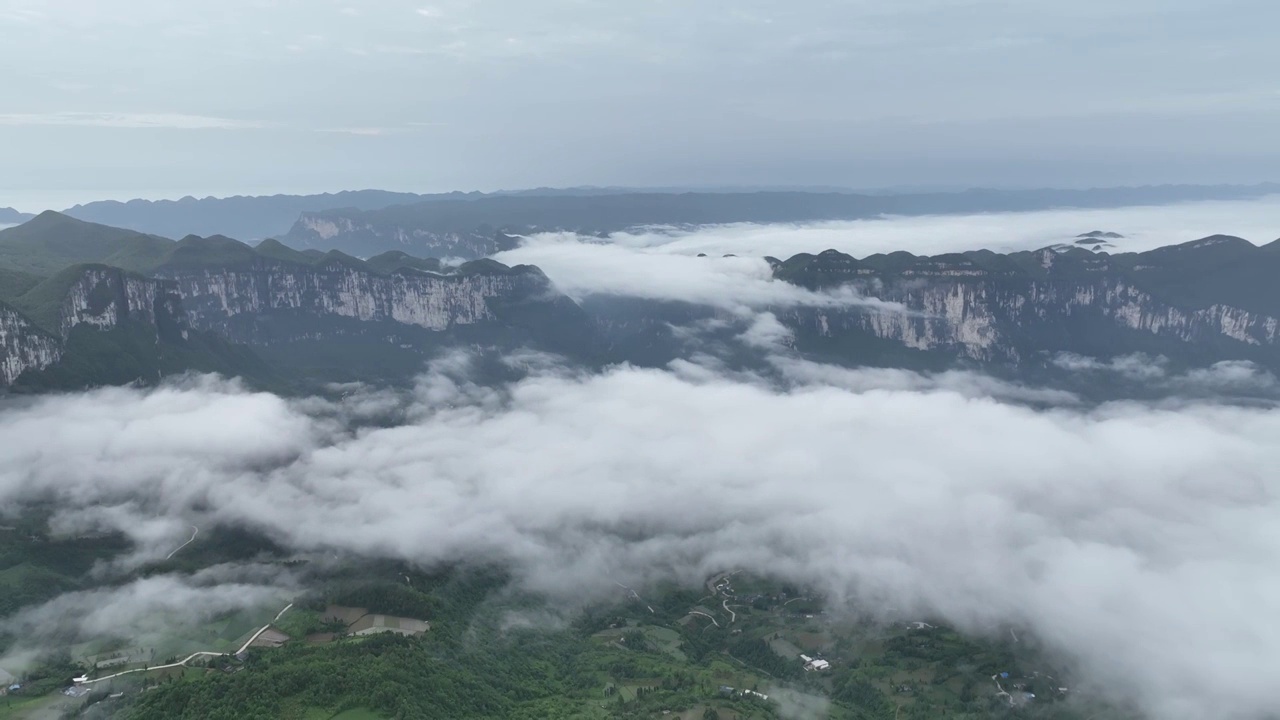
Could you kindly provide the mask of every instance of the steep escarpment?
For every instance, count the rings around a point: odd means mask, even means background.
[[[1218,236],[1141,254],[1108,255],[1075,248],[1052,248],[1008,255],[983,252],[924,257],[900,253],[858,259],[833,251],[773,262],[775,277],[815,289],[841,285],[901,305],[905,310],[882,307],[845,310],[805,309],[785,313],[785,321],[796,330],[803,347],[856,358],[859,353],[900,357],[915,352],[946,358],[1009,364],[1033,361],[1058,351],[1110,356],[1133,352],[1155,352],[1206,359],[1247,358],[1274,364],[1280,357],[1280,294],[1268,279],[1280,270],[1280,253],[1270,246],[1260,248],[1238,238]]]
[[[471,262],[451,272],[432,272],[403,265],[390,272],[377,272],[365,263],[334,253],[310,265],[260,257],[247,265],[161,268],[158,273],[173,281],[182,298],[188,322],[195,328],[217,332],[237,342],[266,345],[305,340],[320,340],[365,333],[439,333],[462,328],[489,327],[496,330],[512,323],[521,307],[544,305],[564,307],[564,300],[538,268],[523,266],[512,268],[490,261]]]
[[[185,321],[182,301],[175,283],[159,279],[149,278],[106,266],[89,266],[73,269],[74,278],[63,294],[63,300],[59,308],[58,329],[64,337],[79,325],[88,325],[100,329],[110,329],[130,321],[154,328],[159,332],[162,328],[181,331]]]
[[[102,265],[85,265],[68,268],[13,299],[14,308],[6,306],[0,314],[3,354],[3,385],[12,385],[29,373],[58,375],[73,383],[127,382],[137,378],[139,369],[149,372],[159,361],[186,349],[190,335],[175,284]],[[165,368],[178,371],[182,367],[168,363]],[[51,385],[43,380],[34,382],[38,387]]]
[[[0,303],[0,387],[10,385],[27,370],[40,370],[56,362],[61,354],[61,343],[59,339],[39,328],[21,313],[4,303]]]
[[[454,268],[397,251],[364,260],[338,252],[299,252],[271,240],[254,247],[227,237],[190,237],[158,247],[125,245],[116,249],[129,255],[146,275],[101,264],[74,265],[43,280],[19,270],[5,270],[0,289],[14,308],[6,318],[4,385],[11,385],[28,370],[49,374],[74,366],[45,387],[153,378],[158,374],[197,368],[236,373],[243,367],[258,369],[248,349],[295,373],[351,378],[413,375],[420,370],[426,355],[452,348],[533,348],[582,357],[593,348],[587,317],[577,305],[555,289],[540,269],[478,260]],[[52,247],[68,235],[76,239],[74,253],[87,254],[96,226],[50,214],[19,238],[39,248]],[[110,227],[101,237],[116,237]]]

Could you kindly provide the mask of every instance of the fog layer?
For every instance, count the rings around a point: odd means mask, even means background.
[[[766,225],[744,224],[705,227],[694,230],[659,229],[647,232],[613,234],[610,239],[618,245],[654,254],[772,256],[784,259],[795,254],[833,248],[860,258],[871,254],[906,251],[923,256],[982,249],[1004,252],[1036,249],[1060,243],[1072,243],[1079,234],[1097,230],[1122,234],[1124,238],[1109,240],[1108,252],[1136,252],[1188,241],[1215,234],[1234,234],[1260,245],[1280,238],[1280,196],[1269,196],[1258,200],[1201,202],[1089,210],[1067,208],[1036,212],[890,217],[853,221]],[[538,262],[540,255],[524,254],[521,262]]]
[[[1280,625],[1269,621],[1280,608],[1280,502],[1272,469],[1280,464],[1280,412],[1188,402],[1175,409],[1133,404],[1039,410],[980,396],[984,380],[959,373],[927,379],[896,371],[794,371],[790,390],[685,364],[669,371],[624,368],[589,376],[545,368],[519,383],[493,390],[468,383],[465,359],[455,358],[429,372],[405,396],[351,394],[343,403],[293,402],[208,377],[147,391],[115,389],[44,399],[0,413],[0,508],[52,496],[62,508],[54,525],[67,531],[110,526],[134,535],[149,557],[185,541],[191,524],[235,523],[256,528],[298,550],[335,549],[428,562],[469,558],[509,560],[527,587],[559,597],[605,593],[615,579],[634,584],[667,577],[695,581],[714,570],[740,568],[814,582],[844,606],[904,619],[932,613],[969,630],[1028,629],[1069,658],[1083,677],[1163,718],[1253,717],[1275,706],[1274,678],[1280,670]],[[348,418],[395,408],[403,421],[392,427],[351,427]]]

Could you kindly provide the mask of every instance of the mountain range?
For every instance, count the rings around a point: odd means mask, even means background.
[[[473,259],[507,248],[513,235],[565,231],[596,236],[654,226],[696,226],[732,223],[770,223],[854,220],[890,215],[902,216],[986,212],[1027,211],[1061,207],[1092,208],[1156,204],[1195,200],[1252,198],[1280,192],[1280,184],[1248,186],[1165,186],[1079,190],[974,190],[955,192],[874,195],[850,193],[778,192],[728,193],[629,193],[587,196],[494,195],[396,205],[374,210],[338,209],[304,212],[283,239],[287,244],[304,248],[336,248],[361,256],[398,249],[415,254]]]
[[[363,259],[338,251],[298,250],[272,239],[253,246],[222,236],[189,236],[177,241],[46,212],[0,236],[0,385],[29,390],[144,380],[190,369],[238,374],[276,385],[303,382],[406,378],[419,370],[426,356],[456,348],[548,351],[590,368],[619,362],[655,366],[696,353],[722,354],[724,361],[759,370],[769,366],[763,352],[733,341],[744,320],[709,306],[608,295],[569,299],[538,267],[504,265],[485,258],[454,265],[393,250]],[[1110,254],[1069,245],[1008,254],[980,251],[927,257],[898,252],[859,259],[833,250],[769,260],[775,280],[818,291],[842,288],[884,303],[770,308],[789,333],[791,350],[803,357],[840,364],[937,370],[975,366],[1014,376],[1056,372],[1055,358],[1067,354],[1107,358],[1143,353],[1189,367],[1237,359],[1280,371],[1280,241],[1259,247],[1239,237],[1216,236],[1147,252]]]
[[[546,230],[606,233],[653,225],[692,225],[743,222],[794,222],[859,219],[887,214],[910,215],[1031,210],[1068,207],[1093,208],[1165,204],[1184,201],[1249,199],[1280,192],[1280,183],[1253,185],[1176,185],[1076,190],[1049,189],[940,191],[896,190],[853,191],[830,188],[776,189],[710,188],[539,188],[515,191],[424,194],[370,190],[304,195],[246,196],[91,202],[62,210],[65,216],[164,237],[224,235],[252,242],[279,237],[296,248],[340,249],[355,256],[368,256],[395,249],[419,255],[476,259],[503,245],[503,236]],[[0,225],[24,223],[35,216],[0,207]]]

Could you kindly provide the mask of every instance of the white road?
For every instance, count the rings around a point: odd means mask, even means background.
[[[144,668],[139,668],[123,671],[99,678],[88,680],[82,684],[89,684],[98,683],[125,675],[141,672],[147,672],[183,666],[194,658],[204,656],[221,656],[228,653],[207,651],[199,651],[192,654],[179,662]],[[271,624],[269,623],[256,631],[242,647],[235,654],[245,651]],[[275,617],[272,622],[278,621],[287,611],[293,607],[293,603],[288,603]]]
[[[264,632],[271,626],[271,622],[256,631],[242,647],[238,650],[236,654],[243,652]],[[273,623],[279,620],[293,605],[291,602],[276,615],[272,622]]]
[[[166,556],[166,559],[170,559],[178,552],[194,541],[199,531],[199,527],[192,525],[193,532],[190,538],[185,542]]]
[[[188,662],[193,659],[200,656],[220,656],[226,653],[202,651],[191,654],[186,658],[178,662],[164,665],[133,669],[120,672],[110,675],[85,681],[83,684],[90,684],[97,683],[125,675],[141,672],[145,672],[183,666]]]
[[[716,627],[721,627],[716,619],[712,616],[706,613],[699,611],[695,610],[691,610],[690,614],[702,616],[707,618],[711,620]]]

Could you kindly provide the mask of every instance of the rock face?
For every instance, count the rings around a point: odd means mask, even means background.
[[[151,329],[158,336],[163,333],[185,337],[185,317],[175,283],[147,278],[106,266],[81,266],[69,270],[51,281],[59,298],[54,300],[55,306],[40,309],[45,318],[41,328],[30,317],[6,305],[0,305],[0,386],[11,385],[24,371],[45,369],[62,358],[68,336],[76,327],[87,326],[100,330],[111,330],[129,321]]]
[[[237,344],[264,348],[299,342],[337,343],[357,355],[391,345],[408,352],[426,351],[445,344],[528,345],[571,355],[590,346],[590,333],[582,309],[557,291],[540,269],[529,266],[510,267],[488,260],[474,261],[446,273],[400,265],[388,271],[337,253],[309,262],[288,261],[246,250],[221,261],[181,259],[154,271],[158,277],[150,278],[102,265],[80,266],[60,274],[40,287],[44,305],[25,307],[27,315],[5,305],[0,320],[1,382],[10,386],[25,370],[45,368],[61,359],[72,329],[87,326],[105,332],[128,322],[133,333],[149,327],[159,340],[181,344],[196,330]],[[225,249],[227,244],[202,240],[204,248]]]
[[[193,367],[236,373],[236,366],[191,360],[202,351],[232,362],[240,349],[286,368],[332,369],[358,379],[367,367],[385,374],[418,372],[425,354],[454,347],[549,350],[594,365],[623,362],[657,366],[716,347],[730,350],[722,355],[744,366],[756,361],[754,351],[739,353],[741,327],[709,306],[606,296],[588,297],[580,305],[561,294],[539,269],[479,260],[454,269],[396,254],[363,261],[338,253],[307,255],[276,245],[257,250],[223,238],[183,240],[149,278],[103,265],[76,266],[39,285],[0,310],[0,383],[11,384],[26,370],[45,368],[88,348],[96,360],[77,367],[112,366],[105,356],[165,355],[145,368],[167,372]],[[924,258],[902,252],[859,259],[834,251],[771,261],[775,278],[817,291],[847,287],[885,303],[778,308],[774,314],[791,331],[793,348],[814,358],[844,363],[912,367],[946,366],[956,362],[1024,368],[1047,363],[1061,352],[1104,357],[1142,352],[1200,364],[1239,359],[1256,361],[1280,372],[1280,241],[1260,248],[1238,238],[1216,236],[1147,253],[1111,255],[1068,246],[1004,255],[984,251]],[[85,342],[77,327],[108,331],[127,324],[130,346]]]
[[[100,329],[111,329],[128,320],[155,327],[181,325],[185,324],[183,305],[176,283],[129,274],[116,268],[98,266],[84,268],[68,289],[60,309],[59,328],[63,337],[67,336],[74,327],[88,324]]]
[[[15,309],[0,303],[0,386],[10,385],[24,372],[31,369],[42,369],[56,362],[61,355],[61,344],[58,339],[39,329]]]
[[[217,332],[230,340],[253,345],[326,338],[348,333],[358,324],[391,324],[434,332],[503,321],[503,308],[512,303],[538,301],[558,295],[541,270],[527,266],[511,268],[492,262],[471,263],[464,272],[445,274],[402,268],[387,274],[377,273],[338,259],[305,266],[262,258],[246,268],[206,268],[175,271],[160,270],[176,284],[191,327]]]
[[[1280,255],[1273,247],[1259,248],[1237,238],[1216,237],[1147,253],[1112,256],[1075,249],[1056,248],[1005,256],[982,252],[927,258],[898,253],[861,260],[833,251],[775,262],[775,276],[816,289],[845,284],[865,295],[900,304],[901,308],[803,309],[782,313],[783,320],[813,347],[854,354],[859,346],[891,347],[986,363],[1016,364],[1057,352],[1109,355],[1137,352],[1189,353],[1219,359],[1244,358],[1273,363],[1280,358],[1280,295],[1270,290],[1264,278],[1280,268]]]

